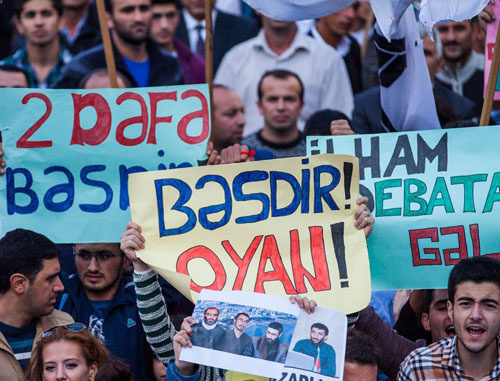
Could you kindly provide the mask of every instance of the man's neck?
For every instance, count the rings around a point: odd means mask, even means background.
[[[297,28],[295,24],[293,24],[287,29],[283,31],[278,32],[270,28],[265,28],[264,32],[266,40],[271,51],[278,55],[280,55],[288,49],[291,45],[295,37],[297,32]]]
[[[471,376],[475,379],[479,379],[489,374],[495,365],[499,354],[498,351],[498,343],[497,339],[493,340],[487,348],[479,353],[473,353],[465,349],[460,340],[457,339],[457,345],[458,353],[462,369],[467,375]]]
[[[19,304],[16,299],[12,297],[8,293],[3,295],[0,299],[0,322],[17,328],[22,327],[30,323],[34,318],[28,314],[24,312],[22,304],[18,309],[17,307]]]
[[[267,141],[276,144],[287,144],[291,143],[297,139],[300,134],[297,125],[285,130],[276,130],[269,127],[265,125],[262,131],[261,137]]]
[[[243,332],[238,330],[235,327],[233,330],[236,337],[236,338],[240,338],[242,336]]]
[[[146,41],[139,44],[131,44],[127,42],[122,39],[114,32],[112,34],[114,44],[121,55],[130,60],[138,62],[142,62],[148,59],[148,55],[147,50]]]
[[[26,44],[26,49],[29,63],[34,67],[36,72],[36,68],[51,68],[57,63],[59,59],[60,49],[60,41],[58,37],[48,44],[44,45],[35,45],[28,42]]]
[[[319,22],[316,25],[317,30],[320,35],[326,43],[335,48],[337,48],[342,39],[342,36],[331,33],[328,29],[323,23]]]
[[[68,33],[72,36],[75,34],[77,28],[80,21],[84,17],[88,10],[89,6],[88,2],[85,6],[77,8],[65,8],[62,17],[62,21],[63,25],[67,28]]]
[[[174,53],[176,49],[175,48],[174,38],[173,38],[168,42],[164,44],[160,45],[159,44],[160,48],[161,48],[169,52]]]

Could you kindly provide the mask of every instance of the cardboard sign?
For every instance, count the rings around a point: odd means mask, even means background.
[[[4,158],[8,165],[5,176],[0,177],[0,213],[1,217],[0,236],[13,229],[20,227],[36,231],[59,243],[90,242],[117,242],[129,219],[128,204],[128,174],[141,171],[193,166],[206,158],[206,145],[210,132],[209,98],[207,85],[130,89],[79,90],[0,89],[0,126],[2,130]]]
[[[500,176],[499,168],[500,154],[496,143],[500,137],[500,127],[474,127],[456,129],[383,134],[308,138],[308,153],[313,155],[327,152],[357,155],[360,163],[360,194],[369,197],[369,205],[376,218],[374,230],[368,240],[373,289],[412,289],[447,288],[448,275],[454,265],[462,258],[484,255],[500,258],[500,243],[497,230],[500,213]]]
[[[313,298],[322,306],[340,310],[346,313],[358,311],[367,305],[370,295],[368,261],[364,232],[354,228],[354,215],[358,193],[358,163],[356,157],[325,155],[312,158],[295,158],[228,165],[131,174],[129,184],[132,219],[139,224],[146,239],[146,249],[138,252],[139,257],[159,271],[165,278],[185,295],[194,301],[202,288],[217,290],[240,290],[283,295],[299,294]]]
[[[487,85],[494,52],[497,32],[499,26],[500,20],[500,2],[496,2],[493,4],[489,4],[496,18],[492,22],[487,24],[486,34],[485,55],[484,85],[484,90],[483,97],[486,93]],[[500,100],[500,74],[497,78],[495,89],[494,100]]]

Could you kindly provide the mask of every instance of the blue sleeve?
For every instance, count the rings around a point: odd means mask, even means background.
[[[330,346],[327,356],[328,354],[328,360],[326,366],[323,368],[322,366],[321,372],[322,374],[330,376],[335,376],[336,368],[336,355],[335,351],[332,346],[331,348]]]
[[[196,372],[191,376],[183,376],[179,371],[175,364],[175,360],[172,359],[169,363],[166,372],[166,379],[169,381],[199,381],[200,379],[200,368],[197,366]]]

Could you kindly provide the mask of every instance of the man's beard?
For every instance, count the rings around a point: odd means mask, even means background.
[[[135,45],[137,46],[143,44],[147,39],[147,33],[143,36],[136,36],[129,32],[123,29],[115,24],[115,26],[114,30],[120,39],[131,45]]]
[[[273,361],[275,360],[279,347],[280,341],[279,343],[279,339],[274,340],[270,341],[265,337],[258,341],[257,348],[260,353],[260,357],[263,359]]]
[[[205,324],[211,326],[215,324],[216,324],[216,320],[215,320],[211,322],[209,322],[205,317],[204,320]]]

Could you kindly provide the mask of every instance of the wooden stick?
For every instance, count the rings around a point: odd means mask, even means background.
[[[375,19],[375,15],[374,14],[370,7],[370,14],[366,21],[365,28],[365,32],[362,44],[360,51],[361,59],[364,59],[368,46],[368,45],[370,38],[370,31],[373,25]]]
[[[481,116],[480,121],[480,126],[485,126],[489,125],[491,112],[495,91],[498,75],[500,60],[500,40],[500,29],[497,25],[497,31],[493,56],[489,74],[488,79],[487,86],[484,98]]]
[[[104,49],[106,64],[110,80],[111,88],[118,88],[118,85],[116,68],[110,36],[109,30],[107,24],[106,13],[104,4],[104,0],[96,0],[97,9],[101,35]]]
[[[213,119],[213,54],[213,30],[212,11],[213,7],[212,0],[205,0],[205,32],[206,30],[205,39],[205,72],[206,82],[209,87],[210,106],[211,114],[211,133],[210,140],[213,141],[214,132]]]

